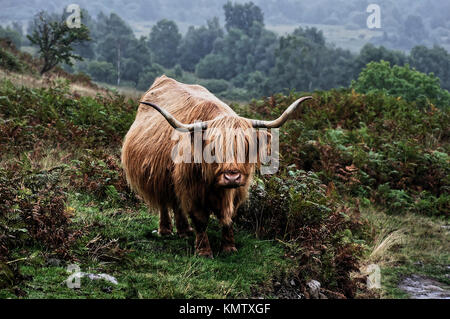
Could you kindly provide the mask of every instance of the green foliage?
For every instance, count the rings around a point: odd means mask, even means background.
[[[275,66],[271,73],[271,78],[275,80],[271,92],[288,91],[292,89],[300,90],[327,89],[334,87],[347,86],[352,76],[352,55],[347,51],[329,48],[326,44],[322,32],[314,28],[298,28],[290,35],[280,38],[279,46],[276,52]]]
[[[304,105],[300,122],[293,121],[285,124],[283,128],[286,134],[281,134],[280,139],[281,152],[284,163],[295,163],[299,169],[310,170],[316,172],[324,184],[337,189],[340,193],[364,198],[380,205],[393,213],[415,212],[432,216],[448,216],[449,209],[448,194],[450,184],[449,145],[448,124],[450,115],[447,109],[420,109],[415,103],[378,93],[363,95],[347,90],[333,90],[326,92],[317,92],[312,100]],[[265,118],[276,118],[297,96],[277,95],[271,99],[265,101],[253,102],[251,108]],[[256,115],[246,114],[252,118]]]
[[[108,62],[115,66],[116,70],[116,82],[119,86],[122,78],[122,74],[125,70],[123,60],[136,53],[132,48],[134,49],[139,46],[142,51],[137,52],[148,56],[148,50],[142,49],[143,46],[138,43],[134,36],[132,29],[116,14],[113,13],[108,17],[104,15],[99,15],[94,39],[98,42],[97,51],[99,58]]]
[[[71,195],[68,204],[76,213],[72,226],[84,227],[84,232],[72,248],[78,259],[73,263],[79,264],[81,271],[96,273],[102,272],[112,275],[118,280],[118,286],[105,281],[92,281],[86,278],[81,279],[81,289],[70,289],[61,284],[68,276],[63,259],[60,266],[49,264],[49,258],[43,259],[35,258],[28,261],[19,263],[19,271],[27,279],[20,281],[9,289],[0,289],[0,296],[4,296],[8,291],[10,297],[17,298],[13,291],[21,291],[24,298],[85,298],[88,294],[90,298],[136,299],[141,298],[248,298],[262,295],[259,287],[271,285],[272,278],[282,275],[294,265],[291,261],[283,258],[283,248],[280,244],[269,241],[260,241],[242,230],[235,236],[240,251],[233,255],[219,255],[213,260],[196,257],[191,247],[194,239],[160,238],[152,233],[158,226],[158,221],[156,216],[144,208],[132,209],[125,207],[116,207],[109,209],[99,209],[96,202],[86,195]],[[220,230],[217,224],[213,223],[209,230],[211,245],[218,249],[220,245]]]
[[[0,67],[4,68],[7,70],[18,72],[22,71],[23,68],[21,62],[10,52],[0,47]]]
[[[250,30],[254,23],[257,23],[263,25],[264,23],[263,13],[262,13],[261,9],[252,2],[248,2],[243,4],[235,3],[234,4],[229,0],[223,7],[224,11],[226,24],[224,25],[229,32],[232,28],[236,28],[244,31],[245,33],[250,34]]]
[[[240,222],[250,228],[261,238],[276,238],[285,243],[290,255],[299,263],[298,277],[304,284],[310,277],[318,280],[327,288],[339,291],[349,297],[353,296],[355,285],[349,273],[357,269],[357,258],[361,252],[360,239],[353,235],[361,232],[361,225],[357,217],[358,212],[343,206],[334,194],[328,191],[318,176],[312,172],[307,172],[290,168],[285,174],[264,178],[257,178],[255,184],[251,187],[249,201],[240,210]]]
[[[62,188],[58,183],[61,172],[57,169],[50,171],[40,171],[30,167],[30,159],[25,157],[19,162],[14,163],[6,170],[0,167],[0,226],[2,230],[0,238],[1,259],[8,258],[14,248],[29,244],[42,245],[46,250],[65,258],[70,256],[69,249],[77,234],[70,229],[70,217],[65,209],[66,196]]]
[[[41,11],[35,18],[35,22],[34,28],[31,34],[27,36],[31,43],[39,47],[40,56],[43,60],[44,64],[41,70],[41,75],[49,71],[62,62],[72,66],[72,59],[83,60],[80,56],[73,53],[72,44],[78,42],[89,41],[89,31],[86,26],[83,25],[79,28],[69,28],[63,16],[60,21],[56,21]]]
[[[105,151],[101,150],[89,150],[77,159],[72,161],[68,171],[70,182],[70,186],[75,190],[79,192],[88,192],[91,196],[103,201],[104,206],[109,206],[118,205],[122,203],[132,204],[137,203],[136,197],[128,187],[118,157],[109,155]]]
[[[180,35],[176,22],[165,19],[161,20],[154,25],[148,38],[144,37],[136,38],[130,26],[116,14],[109,15],[99,14],[96,19],[90,17],[87,11],[83,10],[82,21],[91,31],[93,41],[75,45],[75,52],[92,60],[87,63],[80,63],[72,70],[85,72],[98,81],[145,90],[151,85],[155,77],[165,74],[170,75],[181,81],[200,84],[203,79],[225,80],[229,82],[229,89],[219,94],[227,99],[238,98],[242,100],[271,95],[277,92],[302,91],[347,87],[370,62],[388,61],[393,65],[403,66],[408,62],[419,71],[427,73],[433,72],[441,81],[443,88],[448,88],[450,79],[448,54],[443,48],[437,47],[428,50],[425,46],[415,47],[409,56],[401,52],[387,49],[383,46],[366,44],[357,55],[326,42],[321,31],[314,28],[298,28],[291,33],[281,37],[265,28],[261,8],[265,6],[266,10],[272,11],[276,9],[258,1],[259,7],[250,2],[242,4],[229,2],[223,6],[226,23],[225,28],[221,27],[217,18],[206,21],[206,24],[198,27],[190,26],[184,36]],[[404,35],[399,39],[390,39],[391,33],[386,31],[382,39],[376,39],[370,42],[381,44],[405,40],[408,47],[414,46],[409,44],[414,36],[403,30],[404,21],[389,21],[400,26]],[[365,25],[365,17],[360,14],[350,17],[351,24]],[[343,20],[334,15],[326,19],[329,23]],[[288,7],[298,11],[298,5],[291,3]],[[311,10],[305,7],[300,12]],[[304,16],[305,22],[311,17]],[[428,43],[430,39],[422,43]]]
[[[144,91],[148,90],[156,78],[156,77],[160,76],[165,73],[164,72],[164,68],[158,64],[154,63],[149,67],[144,68],[140,74],[139,76],[139,80],[137,86],[138,89]]]
[[[87,97],[74,96],[69,91],[67,82],[54,83],[48,88],[29,89],[25,87],[19,88],[7,81],[0,83],[0,112],[6,121],[0,123],[0,146],[3,142],[5,146],[24,150],[29,148],[42,139],[56,143],[69,143],[75,146],[93,146],[101,144],[108,145],[113,141],[121,141],[135,117],[135,102],[118,95]]]
[[[425,105],[432,103],[442,108],[448,108],[450,105],[450,93],[440,87],[439,80],[432,74],[427,75],[410,68],[408,65],[402,67],[396,65],[391,67],[387,61],[371,62],[367,66],[361,73],[356,81],[353,81],[351,87],[360,93],[364,93],[383,92],[389,95],[405,98],[409,103],[415,101],[420,104]]]
[[[217,54],[208,54],[197,64],[195,72],[198,77],[206,79],[208,78],[217,79],[230,79],[230,70],[227,66],[227,62],[224,58]]]
[[[382,46],[377,47],[370,43],[362,47],[358,55],[355,59],[354,65],[355,71],[354,77],[356,76],[365,68],[368,63],[373,62],[388,61],[391,65],[395,65],[402,66],[407,63],[408,59],[404,53],[400,51],[390,50]]]
[[[104,61],[89,61],[86,66],[85,70],[87,73],[91,75],[94,80],[109,83],[113,83],[116,81],[117,77],[117,73],[114,67],[111,63]]]
[[[424,46],[417,46],[412,49],[410,53],[409,60],[410,65],[420,71],[427,74],[432,73],[440,79],[441,85],[444,89],[450,90],[450,54],[443,48],[436,45],[429,49]]]
[[[190,72],[195,71],[195,66],[203,57],[212,52],[213,48],[213,45],[217,38],[223,37],[223,31],[219,24],[218,18],[216,18],[207,21],[207,26],[202,26],[197,28],[190,26],[186,34],[183,38],[179,50],[180,54],[179,61],[183,69]]]
[[[237,28],[233,28],[222,38],[218,38],[215,43],[213,53],[209,54],[199,61],[196,67],[196,75],[201,78],[209,78],[230,80],[237,88],[244,88],[248,78],[252,75],[253,79],[248,82],[254,81],[254,77],[260,75],[269,73],[275,62],[276,34],[266,30],[260,24],[253,24],[250,29],[248,34],[242,30]],[[260,94],[267,94],[271,91],[268,86],[263,83],[258,87],[252,88],[251,93]]]
[[[180,44],[181,40],[181,35],[175,22],[164,19],[157,22],[152,28],[150,33],[148,45],[153,53],[155,58],[155,62],[163,66],[168,68],[173,67],[176,63],[179,55],[178,48]]]

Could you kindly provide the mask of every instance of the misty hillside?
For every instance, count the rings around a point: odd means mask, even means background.
[[[281,34],[292,31],[300,25],[319,25],[319,29],[324,30],[325,36],[338,45],[353,49],[352,41],[370,41],[376,44],[382,44],[388,47],[408,50],[419,44],[429,45],[438,44],[449,49],[450,45],[450,22],[447,17],[450,10],[450,0],[440,1],[383,0],[377,2],[381,9],[382,28],[378,30],[369,30],[366,25],[366,21],[369,14],[365,10],[372,1],[352,0],[348,1],[318,0],[313,2],[302,0],[254,0],[253,2],[261,8],[267,26]],[[179,0],[142,0],[130,2],[121,0],[107,1],[94,1],[80,0],[75,2],[88,11],[90,15],[96,16],[101,12],[106,14],[117,13],[132,26],[134,31],[140,35],[148,35],[151,27],[157,21],[164,18],[176,21],[180,26],[181,31],[186,32],[189,25],[202,25],[207,20],[217,16],[223,24],[222,6],[228,1],[224,0],[195,0],[191,1]],[[6,25],[17,20],[25,25],[39,11],[56,12],[60,13],[64,7],[73,2],[68,0],[61,1],[53,0],[25,0],[21,1],[1,0],[0,24]],[[359,33],[355,35],[350,32],[359,29],[370,31],[368,35]],[[232,1],[240,4],[246,1]],[[330,26],[334,29],[327,33]],[[339,25],[343,28],[335,31]],[[349,41],[342,41],[342,37]]]

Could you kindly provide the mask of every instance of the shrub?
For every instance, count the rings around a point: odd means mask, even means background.
[[[7,169],[0,168],[0,226],[2,230],[0,237],[0,247],[3,256],[8,256],[9,252],[22,246],[43,245],[47,252],[65,258],[70,258],[69,248],[76,238],[78,233],[70,230],[71,218],[65,206],[66,199],[64,191],[58,184],[62,172],[57,170],[49,171],[40,171],[32,169],[26,158],[21,162],[15,164]]]
[[[87,65],[87,69],[86,71],[94,80],[109,83],[115,83],[117,78],[117,73],[116,69],[111,63],[104,61],[90,61]]]
[[[295,164],[298,169],[314,171],[325,185],[333,185],[340,194],[366,198],[385,206],[390,212],[395,210],[388,198],[401,202],[404,208],[396,211],[401,212],[411,211],[431,215],[448,215],[445,205],[439,204],[447,198],[450,187],[449,142],[450,132],[447,124],[450,119],[449,109],[422,109],[406,101],[379,92],[366,95],[347,90],[332,90],[325,92],[316,92],[313,99],[304,104],[302,110],[293,116],[302,121],[290,121],[285,124],[280,132],[280,152],[283,156],[281,164]],[[251,102],[250,108],[254,113],[245,115],[249,117],[277,118],[299,95],[275,95],[269,99]],[[427,193],[427,204],[416,210],[416,202],[423,200],[423,192]],[[429,212],[424,207],[430,207]]]
[[[70,171],[70,186],[80,192],[86,192],[102,200],[109,204],[113,204],[119,202],[127,202],[135,205],[138,201],[133,192],[129,189],[122,169],[120,165],[120,161],[119,156],[113,156],[101,150],[89,151],[82,155],[80,159],[73,160]]]
[[[0,130],[4,131],[11,137],[16,137],[18,141],[0,138],[0,144],[3,140],[6,144],[13,144],[19,148],[28,149],[36,142],[43,139],[59,143],[70,142],[71,147],[84,145],[89,146],[109,145],[114,142],[120,142],[128,130],[135,117],[136,101],[126,100],[122,95],[114,94],[103,96],[98,95],[94,98],[86,96],[80,97],[70,93],[67,81],[49,83],[51,87],[34,89],[24,87],[18,88],[7,81],[0,84],[0,112],[7,121],[0,124]]]
[[[358,264],[357,260],[363,248],[357,243],[354,234],[361,233],[361,224],[358,219],[359,212],[343,206],[337,199],[332,190],[326,187],[315,173],[299,170],[289,169],[285,175],[255,178],[256,182],[250,187],[250,194],[248,202],[241,207],[239,213],[239,221],[243,226],[251,229],[261,238],[276,238],[282,241],[289,250],[287,254],[298,261],[297,276],[299,281],[305,284],[308,279],[315,279],[320,281],[324,287],[339,291],[349,297],[353,296],[355,284],[350,277],[350,273],[358,269]]]
[[[370,62],[361,72],[357,80],[352,82],[351,87],[360,93],[383,92],[393,96],[405,98],[409,103],[414,101],[422,105],[428,105],[430,102],[442,108],[450,108],[450,92],[441,88],[439,78],[435,77],[433,73],[425,74],[410,68],[409,65],[401,66],[396,66],[390,67],[389,62],[383,61],[379,62]]]
[[[10,71],[21,72],[23,68],[21,62],[11,53],[4,49],[0,48],[0,67]]]

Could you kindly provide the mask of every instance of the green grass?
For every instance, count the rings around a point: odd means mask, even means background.
[[[363,211],[363,215],[373,226],[376,231],[375,241],[370,253],[365,262],[367,264],[373,263],[379,265],[381,270],[382,297],[387,298],[408,298],[407,294],[398,288],[399,283],[406,277],[412,274],[417,274],[432,278],[446,284],[450,284],[450,279],[448,275],[448,267],[450,263],[450,230],[445,227],[447,223],[445,218],[422,216],[416,214],[398,215],[387,214],[370,206]]]
[[[82,272],[99,273],[106,273],[117,278],[119,284],[115,285],[103,280],[92,281],[82,277],[80,290],[67,288],[65,281],[69,275],[66,269],[68,263],[60,266],[49,266],[45,259],[40,257],[41,251],[36,247],[36,256],[20,262],[20,271],[25,278],[32,278],[21,283],[18,287],[26,292],[26,298],[235,298],[239,297],[243,298],[258,294],[259,288],[270,285],[273,278],[290,269],[292,262],[284,258],[284,249],[277,242],[258,240],[246,231],[236,231],[236,242],[238,253],[231,255],[223,255],[219,254],[220,240],[220,229],[216,220],[211,220],[208,232],[215,258],[211,260],[195,256],[193,247],[195,238],[181,239],[175,236],[162,238],[157,235],[158,218],[143,207],[137,210],[102,209],[102,204],[85,195],[70,195],[68,205],[70,210],[75,211],[74,226],[79,229],[84,227],[89,230],[76,244],[71,250]],[[0,290],[0,298],[16,297],[10,290]]]

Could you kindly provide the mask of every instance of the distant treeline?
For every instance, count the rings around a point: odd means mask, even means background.
[[[432,72],[440,79],[442,88],[450,89],[450,54],[442,47],[415,46],[408,54],[368,44],[364,46],[358,54],[328,44],[321,31],[314,28],[298,28],[290,34],[280,37],[265,28],[264,17],[261,9],[253,3],[238,4],[229,2],[223,6],[225,26],[221,26],[217,17],[209,20],[202,26],[189,28],[186,34],[182,36],[176,23],[166,19],[158,21],[152,28],[148,36],[137,38],[128,24],[116,14],[105,15],[101,12],[95,19],[84,9],[81,22],[89,28],[92,41],[75,47],[75,51],[85,59],[74,66],[70,71],[88,73],[95,81],[134,87],[140,90],[146,90],[156,77],[164,73],[185,82],[196,82],[204,85],[213,92],[232,99],[246,99],[290,90],[307,91],[349,86],[368,62],[384,60],[393,65],[409,65],[424,73]],[[14,28],[0,28],[0,37],[6,36],[11,38],[20,45],[22,37],[20,28],[17,24]],[[28,34],[33,28],[33,22],[28,25]],[[55,19],[61,17],[54,14]]]
[[[409,50],[416,45],[424,45],[431,46],[435,43],[445,43],[450,44],[450,21],[448,17],[450,10],[450,0],[433,1],[395,0],[336,0],[252,0],[261,9],[269,25],[294,25],[300,23],[342,26],[349,30],[368,28],[366,22],[368,15],[366,11],[369,4],[376,3],[381,8],[381,27],[385,34],[375,41],[377,45],[381,44],[390,48]],[[95,16],[102,12],[109,14],[115,12],[127,21],[144,25],[166,18],[182,23],[184,32],[185,25],[200,25],[215,16],[221,17],[223,6],[228,0],[135,0],[131,1],[123,0],[77,0],[76,3],[85,8]],[[74,2],[69,0],[23,0],[19,1],[6,1],[2,6],[0,21],[25,21],[30,19],[37,11],[58,12],[65,6]],[[236,2],[245,2],[242,0],[236,0]]]

